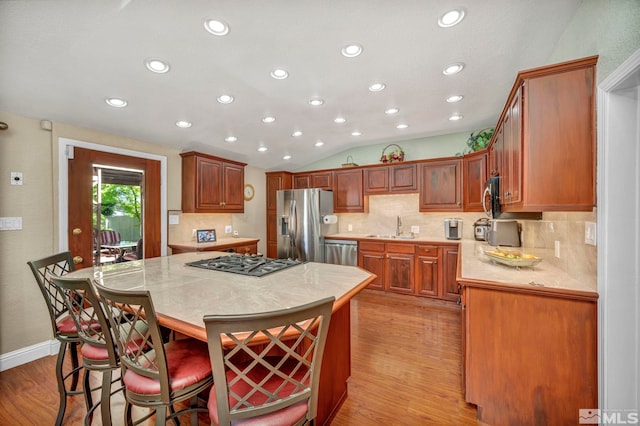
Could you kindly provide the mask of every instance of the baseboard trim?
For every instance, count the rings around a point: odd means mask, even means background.
[[[0,372],[16,367],[47,356],[55,355],[59,352],[60,342],[54,339],[33,345],[0,355]]]

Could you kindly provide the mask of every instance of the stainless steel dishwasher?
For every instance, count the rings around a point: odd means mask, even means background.
[[[358,248],[357,241],[351,240],[325,240],[325,263],[345,265],[357,266],[358,256]]]

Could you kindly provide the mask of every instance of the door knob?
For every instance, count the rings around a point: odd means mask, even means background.
[[[74,256],[73,259],[74,264],[78,264],[82,263],[84,259],[80,256]]]
[[[80,235],[82,232],[83,231],[79,228],[75,228],[72,230],[72,234],[75,235]]]

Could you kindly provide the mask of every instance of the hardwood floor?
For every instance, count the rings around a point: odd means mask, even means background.
[[[457,307],[426,299],[386,294],[366,289],[352,300],[352,375],[348,383],[349,395],[332,422],[333,426],[356,425],[428,425],[433,424],[478,425],[475,407],[464,402],[461,377],[461,317]],[[53,424],[57,415],[58,397],[55,375],[55,356],[41,359],[0,373],[0,424]],[[84,402],[82,396],[68,398],[64,425],[82,425],[85,413]],[[114,425],[122,425],[123,398],[120,393],[113,397],[112,405]],[[200,414],[200,425],[209,425],[208,416]],[[99,411],[94,416],[93,425],[101,425]],[[183,424],[189,424],[188,417],[182,417]],[[137,409],[134,417],[144,412]],[[94,385],[99,383],[96,375]],[[100,398],[96,392],[94,398]]]

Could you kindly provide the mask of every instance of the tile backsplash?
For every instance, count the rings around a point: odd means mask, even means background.
[[[549,256],[545,258],[545,262],[550,262],[564,270],[574,278],[596,285],[597,247],[584,244],[585,222],[596,222],[597,212],[544,212],[542,220],[518,220],[522,225],[522,248],[540,248],[554,250],[556,240],[560,243],[560,257]],[[401,218],[403,234],[410,234],[412,225],[419,226],[419,236],[426,238],[431,237],[444,238],[444,219],[454,217],[463,219],[463,239],[474,239],[473,225],[476,220],[486,216],[482,213],[465,213],[461,212],[445,213],[419,213],[419,194],[408,194],[406,195],[389,195],[369,196],[369,213],[357,213],[339,214],[339,232],[343,234],[354,233],[395,234],[397,215]],[[353,229],[348,232],[349,224]]]

